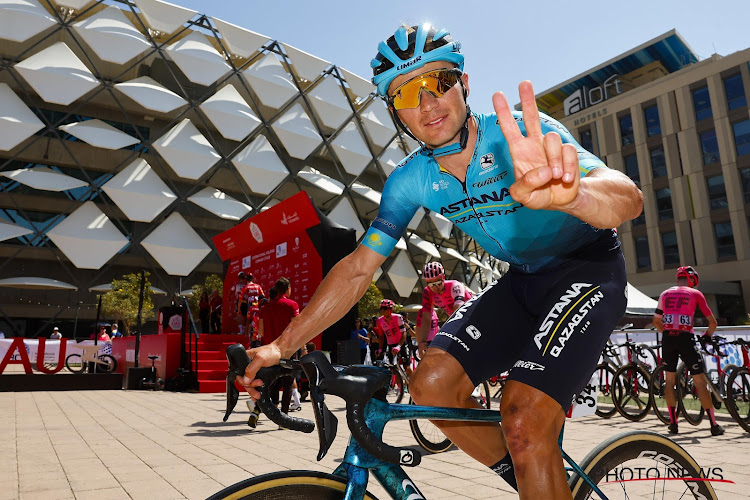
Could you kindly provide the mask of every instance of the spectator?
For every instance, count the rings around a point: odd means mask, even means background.
[[[55,340],[59,340],[62,338],[62,334],[60,332],[58,327],[54,327],[53,330],[52,334],[50,335],[50,339]]]
[[[119,331],[117,323],[114,323],[111,328],[111,338],[119,338],[123,336],[123,334]]]
[[[274,341],[289,324],[293,318],[299,314],[299,306],[296,302],[288,298],[291,288],[289,278],[282,277],[277,280],[270,292],[271,300],[260,310],[258,334],[264,345]],[[281,409],[282,413],[288,413],[292,396],[293,377],[280,377],[270,390],[272,400],[277,406],[279,401],[279,388],[283,389],[283,394],[281,400]],[[248,425],[255,427],[249,420]],[[251,402],[247,402],[249,407]]]
[[[210,330],[209,317],[210,319],[210,304],[208,294],[204,291],[201,296],[199,303],[199,315],[201,327],[201,333],[208,333]]]
[[[219,293],[218,289],[213,289],[210,298],[210,314],[211,332],[215,334],[221,333],[222,298]]]
[[[106,326],[101,326],[100,328],[100,332],[97,338],[98,341],[108,342],[112,341],[106,330]]]
[[[356,318],[354,322],[354,328],[349,335],[352,340],[358,340],[360,348],[360,363],[364,363],[367,351],[367,346],[369,339],[367,330],[363,327],[361,318]]]

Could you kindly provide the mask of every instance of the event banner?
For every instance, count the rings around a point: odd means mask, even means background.
[[[94,340],[84,340],[78,343],[70,339],[56,340],[45,339],[7,338],[0,340],[0,375],[6,370],[8,365],[21,365],[26,373],[30,368],[45,373],[53,373],[63,368],[66,357],[72,354],[84,354],[83,346],[94,346]],[[111,343],[99,342],[98,354],[110,354],[112,349]],[[39,358],[39,349],[43,349],[42,356],[43,362],[40,367]],[[22,342],[24,349],[21,353],[20,346]]]

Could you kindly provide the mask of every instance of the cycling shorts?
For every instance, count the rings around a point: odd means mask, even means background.
[[[603,238],[553,269],[543,269],[531,274],[525,274],[512,268],[503,278],[484,289],[455,312],[432,341],[430,347],[446,351],[458,360],[474,385],[509,370],[508,380],[515,380],[536,388],[556,400],[566,412],[573,398],[584,388],[595,368],[608,338],[625,311],[627,285],[624,259],[618,245],[614,247]]]
[[[692,375],[705,373],[703,361],[693,338],[694,333],[674,330],[665,330],[662,339],[662,354],[663,360],[666,365],[666,372],[676,372],[678,363],[678,356],[683,360],[688,367]]]
[[[242,317],[246,317],[248,312],[248,303],[244,302],[240,304],[240,314]]]

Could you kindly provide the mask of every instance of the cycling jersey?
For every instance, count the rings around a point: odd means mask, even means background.
[[[240,301],[246,303],[251,304],[257,313],[258,307],[258,302],[260,298],[265,296],[261,286],[255,283],[249,283],[243,287],[240,293]]]
[[[685,286],[675,286],[666,290],[660,295],[655,315],[657,317],[661,317],[665,332],[670,331],[693,332],[693,321],[696,308],[699,307],[703,313],[707,318],[713,315],[712,311],[708,306],[704,295],[698,290]]]
[[[376,328],[379,334],[385,336],[388,346],[399,344],[405,333],[405,326],[403,318],[400,314],[391,314],[390,319],[388,319],[384,316],[379,317],[376,322]]]
[[[458,307],[471,298],[474,294],[460,282],[453,280],[445,280],[443,291],[440,293],[434,292],[430,286],[423,288],[422,304],[422,308],[417,314],[417,318],[416,327],[421,326],[422,320],[422,311],[432,310],[434,306],[440,307],[449,316],[454,312],[456,304]]]
[[[477,140],[464,183],[442,168],[426,148],[420,148],[403,160],[390,175],[383,190],[379,211],[362,243],[385,257],[389,255],[418,209],[425,207],[448,218],[493,256],[509,263],[511,267],[526,273],[535,272],[543,267],[566,261],[568,254],[594,241],[601,235],[601,231],[575,217],[559,211],[529,209],[511,198],[509,188],[516,181],[507,143],[501,131],[495,114],[472,114],[477,124]],[[561,137],[563,142],[575,145],[578,151],[581,177],[593,169],[605,166],[602,161],[581,147],[561,124],[546,115],[540,114],[542,132],[556,131]],[[513,112],[522,132],[525,132],[521,112]]]

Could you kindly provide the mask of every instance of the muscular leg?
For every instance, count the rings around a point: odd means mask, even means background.
[[[668,370],[665,374],[665,388],[664,386],[665,397],[668,407],[677,407],[677,401],[676,394],[674,389],[676,381],[676,372],[668,372]]]
[[[439,349],[428,349],[418,366],[410,383],[410,394],[418,404],[423,405],[468,408],[479,408],[478,404],[471,397],[474,386],[462,367],[455,358],[446,352]],[[500,425],[496,423],[433,421],[449,439],[465,452],[481,463],[489,467],[495,464],[507,454],[507,450]]]
[[[713,407],[713,402],[708,388],[708,384],[705,373],[701,373],[699,374],[693,374],[691,375],[693,379],[702,407],[707,410]]]
[[[502,427],[506,443],[514,463],[515,473],[522,499],[567,499],[571,498],[560,449],[558,445],[558,437],[565,419],[565,414],[559,403],[546,394],[532,387],[517,381],[511,380],[504,387],[501,402],[501,411],[503,415]]]

